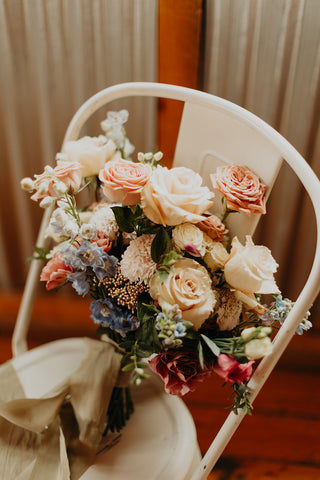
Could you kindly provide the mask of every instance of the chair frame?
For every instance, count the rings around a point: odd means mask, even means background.
[[[148,96],[178,100],[192,104],[196,104],[208,108],[213,107],[222,111],[227,111],[252,128],[260,132],[279,151],[279,156],[289,164],[296,174],[309,194],[314,210],[317,229],[317,241],[313,264],[307,280],[294,306],[273,341],[273,353],[262,360],[259,364],[248,384],[251,402],[253,402],[284,351],[292,338],[299,324],[313,303],[320,289],[320,182],[311,168],[293,146],[268,124],[250,112],[228,101],[210,94],[182,87],[148,82],[133,82],[120,84],[106,88],[90,98],[81,106],[72,119],[67,130],[61,150],[67,141],[77,139],[83,125],[94,112],[109,102],[123,97],[140,96]],[[27,350],[27,343],[26,339],[30,321],[31,313],[41,266],[40,262],[32,261],[12,339],[12,348],[14,356],[19,355]],[[190,480],[202,480],[206,478],[240,424],[245,415],[242,409],[237,415],[230,413]],[[52,210],[48,208],[44,214],[36,244],[41,247],[47,245],[44,235]]]

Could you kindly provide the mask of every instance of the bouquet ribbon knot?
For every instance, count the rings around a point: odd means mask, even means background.
[[[78,479],[91,464],[100,444],[105,425],[107,411],[113,389],[118,383],[122,354],[112,341],[102,341],[83,338],[87,353],[77,370],[53,390],[41,398],[26,398],[17,374],[11,362],[5,363],[0,369],[0,380],[2,387],[0,394],[0,477],[9,480],[34,480],[38,479],[57,480]]]

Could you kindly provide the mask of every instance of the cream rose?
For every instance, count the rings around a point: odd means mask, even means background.
[[[256,338],[246,343],[245,348],[245,354],[248,358],[256,360],[264,357],[272,353],[272,346],[271,339],[267,336],[263,338]]]
[[[207,267],[213,272],[223,267],[225,263],[229,257],[229,254],[223,244],[219,242],[213,240],[206,234],[204,234],[204,242],[206,250],[204,257],[204,261]]]
[[[228,208],[234,210],[243,212],[249,215],[254,214],[262,214],[266,213],[265,200],[265,194],[267,187],[260,181],[259,177],[246,167],[239,165],[228,165],[224,166],[218,167],[216,173],[211,175],[210,176],[214,189],[215,187],[226,199]]]
[[[204,236],[202,231],[192,223],[184,223],[175,227],[172,232],[172,238],[176,247],[182,250],[186,250],[192,254],[193,250],[192,246],[198,251],[201,256],[203,256],[205,252],[205,246],[203,240]]]
[[[202,180],[201,176],[190,169],[182,167],[173,168],[169,170],[165,167],[158,167],[153,172],[141,195],[142,207],[146,216],[155,223],[165,225],[178,225],[182,223],[196,223],[202,220],[202,213],[208,209],[213,203],[211,200],[214,195],[207,187],[202,186]]]
[[[99,171],[103,168],[106,162],[111,160],[114,156],[116,149],[115,143],[111,140],[107,142],[105,136],[95,137],[86,136],[77,140],[66,142],[63,153],[63,157],[68,161],[80,163],[82,167],[81,171],[82,177],[87,177],[95,175],[98,175]]]
[[[121,203],[126,206],[135,205],[140,202],[140,198],[142,190],[151,176],[152,170],[151,165],[140,163],[134,163],[128,160],[118,159],[119,160],[112,161],[106,164],[99,174],[99,178],[103,185],[103,191],[106,196],[113,201]]]
[[[276,271],[278,266],[273,258],[269,249],[264,246],[255,246],[250,236],[246,236],[246,246],[242,245],[236,237],[232,240],[232,247],[230,255],[225,264],[224,269],[225,278],[228,284],[233,288],[248,294],[259,293],[263,294],[280,293],[273,276]]]
[[[169,308],[177,304],[180,309],[184,320],[192,322],[196,331],[200,328],[203,322],[209,317],[213,310],[216,302],[216,298],[212,289],[210,276],[204,267],[194,260],[186,258],[182,258],[175,263],[173,268],[166,280],[161,283],[159,276],[156,272],[150,280],[150,294],[152,298],[158,301],[162,309]]]

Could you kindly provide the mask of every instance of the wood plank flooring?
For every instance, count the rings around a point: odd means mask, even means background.
[[[318,326],[302,337],[295,337],[255,402],[253,416],[245,418],[209,477],[210,480],[268,480],[272,479],[293,480],[320,480],[320,334]],[[95,328],[89,317],[88,300],[51,294],[45,294],[37,299],[33,313],[29,339],[30,347],[58,338],[74,336],[94,336]],[[197,428],[200,447],[204,453],[229,412],[224,408],[230,404],[228,387],[221,388],[222,381],[213,374],[194,393],[187,395],[184,399],[193,416]],[[11,357],[10,339],[19,304],[20,293],[0,293],[0,363]]]

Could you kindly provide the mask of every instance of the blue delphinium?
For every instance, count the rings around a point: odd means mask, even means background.
[[[75,289],[78,294],[84,296],[88,294],[90,290],[90,285],[88,281],[86,273],[82,271],[78,272],[76,272],[69,274],[68,273],[67,279],[72,283],[72,287]]]
[[[105,299],[99,299],[92,302],[90,306],[92,313],[91,317],[95,323],[100,324],[105,327],[108,327],[122,334],[135,329],[139,327],[139,322],[136,316],[131,313],[127,310],[121,308],[114,303],[109,297]]]
[[[104,263],[103,267],[99,267],[97,266],[93,267],[93,270],[98,280],[102,280],[107,277],[114,276],[116,275],[116,266],[118,262],[118,260],[115,256],[111,255],[108,254],[104,252],[102,259]]]
[[[278,294],[275,301],[270,308],[264,315],[260,316],[261,320],[266,324],[270,324],[271,325],[274,321],[278,321],[282,325],[287,317],[289,313],[292,309],[295,303],[288,299],[283,299],[281,294]],[[308,312],[298,327],[296,331],[297,334],[302,335],[304,330],[308,330],[312,327],[312,323],[308,319],[310,312]]]
[[[105,253],[103,248],[98,246],[96,243],[85,240],[83,240],[80,247],[77,251],[76,255],[79,260],[84,268],[90,267],[95,268],[95,267],[100,268],[104,268],[104,263],[103,257]]]
[[[85,267],[83,263],[77,254],[78,253],[78,249],[73,245],[68,242],[64,242],[60,247],[59,249],[59,253],[63,258],[64,261],[67,266],[71,266],[74,270],[85,270]]]

